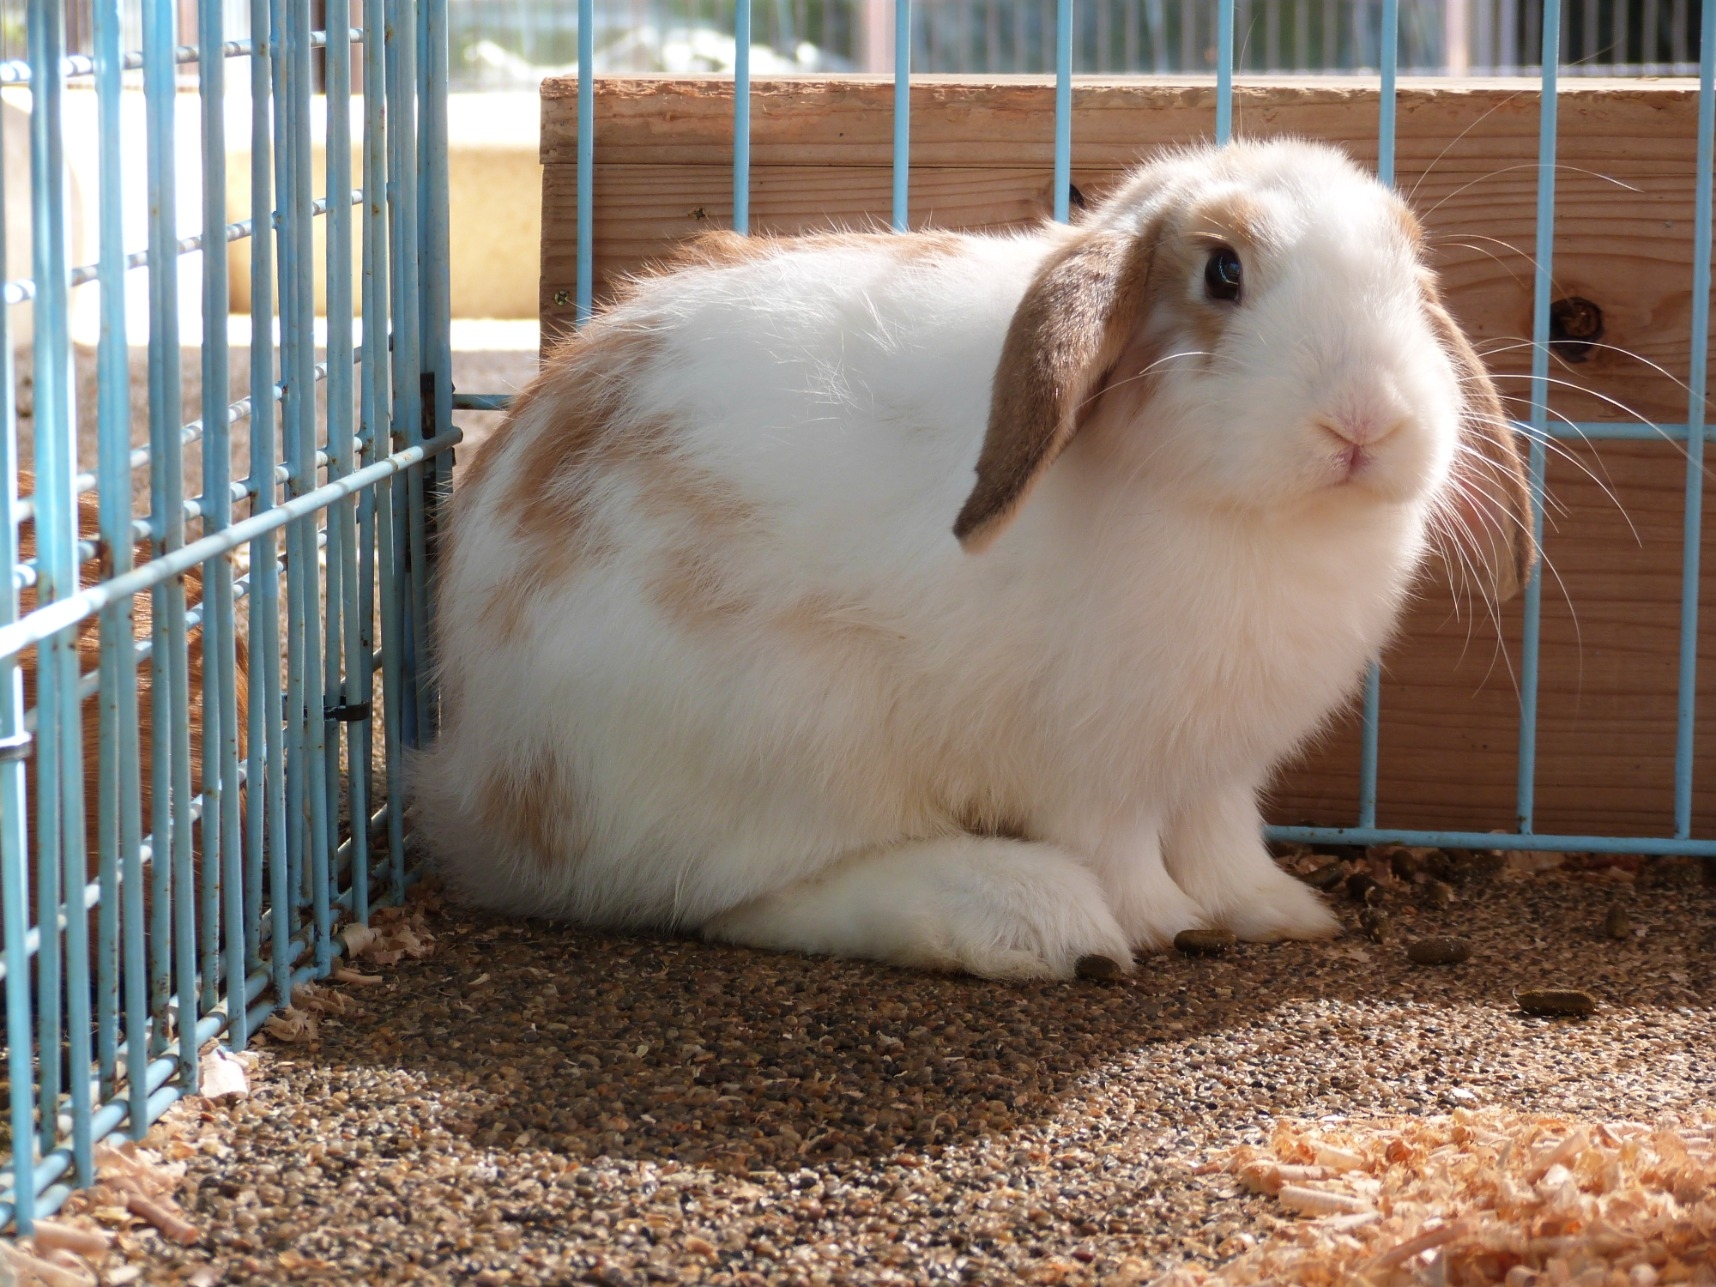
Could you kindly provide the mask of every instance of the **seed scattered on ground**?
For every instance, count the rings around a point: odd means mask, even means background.
[[[1224,929],[1188,929],[1177,934],[1174,940],[1174,947],[1183,954],[1198,956],[1211,956],[1223,954],[1235,946],[1237,940],[1233,933]]]
[[[1633,922],[1625,908],[1618,905],[1610,908],[1603,922],[1603,930],[1607,937],[1617,940],[1624,940],[1630,938],[1633,932]]]
[[[1388,854],[1390,870],[1396,879],[1410,883],[1419,880],[1425,873],[1425,861],[1422,856],[1403,846],[1395,847]]]
[[[1349,897],[1354,901],[1366,903],[1375,903],[1381,896],[1382,888],[1378,881],[1365,872],[1357,872],[1350,876],[1345,884]]]
[[[1507,867],[1507,860],[1500,852],[1489,850],[1479,850],[1452,848],[1443,851],[1448,861],[1447,879],[1457,886],[1476,881],[1492,879]]]
[[[1517,993],[1516,999],[1519,1006],[1526,1014],[1554,1017],[1583,1017],[1591,1015],[1596,1009],[1596,999],[1587,992],[1571,989],[1532,989]]]
[[[1360,914],[1359,920],[1361,928],[1369,939],[1379,944],[1385,943],[1390,939],[1392,932],[1390,919],[1386,911],[1373,907],[1366,907]]]
[[[1409,959],[1416,964],[1434,966],[1459,964],[1470,958],[1471,945],[1462,939],[1443,936],[1433,936],[1416,940],[1407,946],[1406,953]]]
[[[1125,975],[1120,964],[1107,956],[1093,954],[1081,957],[1075,964],[1075,972],[1078,978],[1102,982],[1116,982]]]
[[[1424,884],[1421,896],[1422,901],[1426,906],[1437,909],[1447,908],[1455,902],[1456,896],[1453,886],[1444,880],[1431,879]]]
[[[1333,859],[1313,868],[1302,877],[1306,883],[1320,890],[1330,890],[1347,878],[1348,868],[1346,863],[1338,859]],[[1327,857],[1321,854],[1313,857]]]

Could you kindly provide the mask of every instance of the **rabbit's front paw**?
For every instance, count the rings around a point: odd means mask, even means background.
[[[1341,933],[1340,922],[1315,891],[1271,864],[1267,868],[1255,867],[1247,871],[1245,885],[1225,890],[1213,917],[1217,924],[1233,932],[1240,940],[1259,942],[1328,939]]]
[[[1151,858],[1118,873],[1108,874],[1105,878],[1111,903],[1132,947],[1137,951],[1157,951],[1167,949],[1179,933],[1185,930],[1209,927],[1215,922],[1206,909],[1177,885],[1157,859]]]
[[[1096,878],[1071,855],[1053,846],[983,837],[957,836],[903,843],[851,857],[827,872],[738,906],[703,925],[708,938],[760,947],[872,958],[899,965],[963,971],[991,979],[1072,978],[1085,957],[1107,957],[1122,974],[1132,968],[1128,938],[1110,911]]]

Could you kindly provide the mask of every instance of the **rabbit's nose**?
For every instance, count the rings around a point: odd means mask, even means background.
[[[1367,416],[1320,417],[1315,423],[1326,446],[1330,448],[1333,465],[1340,481],[1349,480],[1362,472],[1377,454],[1383,443],[1406,424],[1407,418],[1401,417],[1385,420]]]
[[[1316,423],[1319,429],[1347,444],[1360,448],[1373,448],[1403,428],[1410,420],[1410,416],[1398,415],[1387,417],[1358,412],[1319,418]]]

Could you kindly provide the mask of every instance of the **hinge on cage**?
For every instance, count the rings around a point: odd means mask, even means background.
[[[372,714],[372,702],[362,703],[343,703],[326,707],[324,713],[326,719],[344,722],[356,722],[370,719]]]
[[[0,738],[0,762],[28,759],[33,741],[33,734],[27,731],[23,731],[11,736]]]

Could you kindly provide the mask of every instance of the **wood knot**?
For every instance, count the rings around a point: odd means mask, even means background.
[[[1583,297],[1573,296],[1554,301],[1550,306],[1549,343],[1552,352],[1567,362],[1577,364],[1588,360],[1592,350],[1604,335],[1603,312],[1597,304]]]

